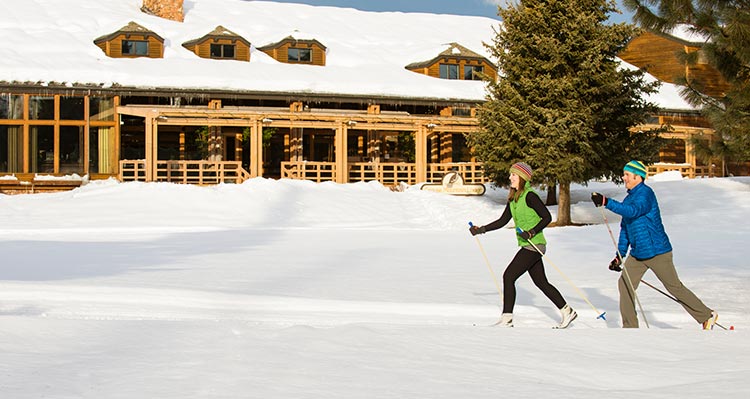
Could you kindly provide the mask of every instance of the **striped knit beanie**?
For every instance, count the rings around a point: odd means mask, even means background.
[[[640,176],[644,179],[646,179],[647,173],[647,169],[645,165],[641,162],[636,160],[632,160],[625,165],[623,170]]]
[[[527,164],[523,162],[517,162],[510,167],[510,173],[513,173],[524,179],[526,182],[530,181],[533,173],[532,168]]]

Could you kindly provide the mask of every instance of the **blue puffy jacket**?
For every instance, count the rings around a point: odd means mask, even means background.
[[[655,256],[672,251],[671,244],[663,226],[656,197],[652,189],[643,183],[639,183],[636,187],[628,190],[628,194],[622,202],[607,198],[606,208],[622,216],[620,236],[618,248],[622,257],[626,256],[629,246],[631,250],[630,255],[640,260],[650,259]]]

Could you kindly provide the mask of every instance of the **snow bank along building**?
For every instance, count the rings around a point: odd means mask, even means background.
[[[53,0],[5,0],[0,6],[0,30],[7,39],[0,44],[0,191],[22,191],[75,187],[81,179],[55,179],[48,176],[89,176],[94,179],[115,177],[123,181],[166,181],[199,184],[242,181],[255,176],[341,182],[378,180],[384,184],[438,182],[447,171],[458,171],[467,183],[485,182],[481,165],[472,156],[463,136],[479,129],[474,109],[486,99],[481,75],[496,77],[497,69],[482,44],[491,39],[498,21],[489,18],[411,13],[372,13],[350,9],[255,1],[225,0],[131,0],[69,1],[62,4]],[[667,84],[653,100],[664,109],[653,124],[672,123],[671,142],[653,172],[676,168],[690,177],[710,173],[691,153],[688,137],[713,133],[695,110],[678,98],[674,85]],[[649,66],[657,78],[670,83],[669,45],[701,47],[675,37],[647,36],[636,39],[621,57],[635,66]]]

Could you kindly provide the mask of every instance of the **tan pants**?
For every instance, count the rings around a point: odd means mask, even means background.
[[[678,276],[674,265],[671,251],[641,262],[629,255],[624,263],[624,267],[631,280],[633,289],[637,289],[645,272],[650,268],[662,283],[668,292],[679,301],[685,309],[699,324],[711,317],[711,310],[691,291],[683,285]],[[626,284],[626,274],[624,270],[621,277],[618,281],[618,287],[620,295],[620,311],[624,328],[637,328],[639,324],[635,308],[634,296],[631,292],[630,286]]]

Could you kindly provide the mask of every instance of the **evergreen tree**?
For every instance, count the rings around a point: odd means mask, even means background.
[[[695,65],[699,60],[704,60],[718,71],[731,88],[724,95],[711,97],[705,93],[706,82],[700,80],[701,74],[685,75],[679,83],[683,85],[682,96],[693,105],[702,107],[704,114],[717,132],[717,138],[724,141],[713,147],[719,150],[714,154],[731,159],[750,159],[750,1],[746,0],[624,0],[625,6],[634,11],[634,20],[647,29],[668,33],[680,25],[684,25],[698,37],[704,38],[705,42],[700,52],[686,53],[681,57],[686,66]]]
[[[498,9],[503,21],[488,49],[497,58],[500,70],[497,81],[488,81],[488,101],[480,107],[478,114],[481,131],[467,138],[489,177],[499,184],[507,183],[509,165],[522,159],[534,168],[535,181],[552,187],[559,183],[559,201],[557,225],[570,225],[570,183],[583,183],[595,177],[620,178],[622,167],[631,157],[651,162],[658,157],[659,132],[654,130],[631,132],[630,128],[646,121],[649,114],[656,111],[655,106],[644,100],[645,96],[656,91],[658,82],[647,83],[642,71],[620,67],[615,56],[637,32],[636,26],[626,24],[606,25],[607,15],[616,9],[610,0],[522,0],[517,4]]]

